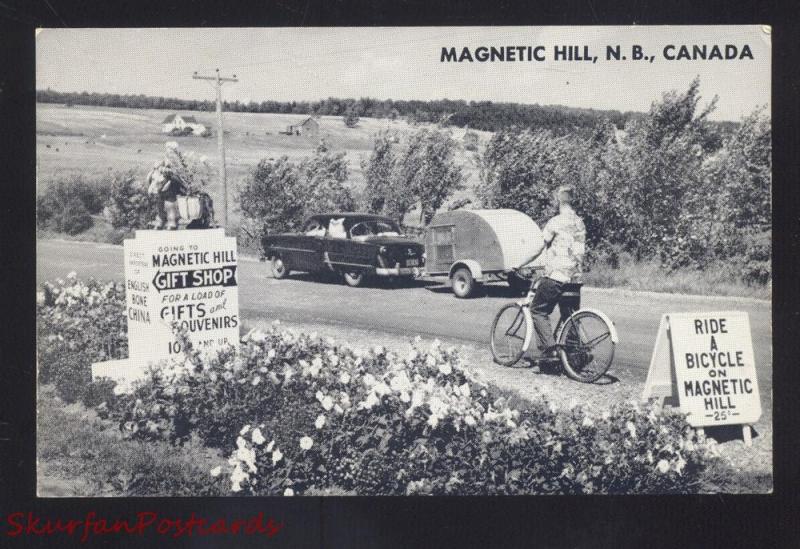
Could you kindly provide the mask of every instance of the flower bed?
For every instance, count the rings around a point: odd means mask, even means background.
[[[417,338],[402,357],[379,347],[363,350],[308,335],[298,335],[275,327],[265,332],[252,332],[244,337],[238,354],[229,349],[208,357],[189,349],[185,363],[154,370],[132,393],[101,404],[100,411],[117,420],[131,439],[158,439],[180,444],[195,437],[208,447],[221,449],[230,459],[212,468],[209,475],[228,477],[232,492],[258,495],[340,493],[365,495],[452,494],[673,493],[697,491],[704,468],[714,459],[715,442],[699,438],[680,414],[666,414],[630,403],[598,416],[580,407],[561,409],[542,399],[515,410],[499,390],[480,381],[463,365],[456,351],[435,343],[427,348]]]

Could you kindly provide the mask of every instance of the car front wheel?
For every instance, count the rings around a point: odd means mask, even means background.
[[[290,273],[289,269],[288,269],[283,261],[280,257],[273,257],[271,264],[271,268],[274,279],[283,279],[287,277]]]
[[[353,287],[358,287],[362,285],[364,281],[365,276],[363,272],[345,272],[343,276],[345,282],[348,286]]]

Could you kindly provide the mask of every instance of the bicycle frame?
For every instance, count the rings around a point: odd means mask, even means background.
[[[533,323],[532,314],[530,308],[534,298],[537,284],[533,283],[531,288],[523,299],[516,301],[517,305],[520,306],[526,321],[526,332],[523,343],[523,350],[527,352],[533,339]],[[589,308],[580,308],[572,313],[566,320],[559,315],[559,320],[554,330],[554,340],[559,341],[561,336],[561,332],[567,320],[583,312],[590,312],[600,317],[606,323],[609,328],[611,340],[616,345],[619,340],[618,335],[614,324],[608,316],[600,310]]]

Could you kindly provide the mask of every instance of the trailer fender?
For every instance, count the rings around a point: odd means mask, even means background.
[[[455,261],[450,268],[448,277],[452,278],[453,274],[460,268],[465,267],[469,269],[472,275],[475,280],[482,280],[483,276],[483,273],[480,265],[477,261],[469,259]]]

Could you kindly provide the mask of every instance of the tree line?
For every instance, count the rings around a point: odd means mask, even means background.
[[[513,125],[544,128],[561,134],[579,131],[589,131],[604,119],[621,128],[639,113],[529,104],[505,103],[488,101],[440,100],[401,100],[365,98],[329,98],[316,101],[276,101],[268,100],[257,102],[224,101],[224,111],[236,112],[323,115],[394,119],[403,118],[412,123],[432,123],[490,131],[495,131]],[[36,92],[37,102],[110,107],[204,111],[214,111],[215,105],[214,101],[171,98],[144,95],[78,92],[59,92],[48,88]]]

